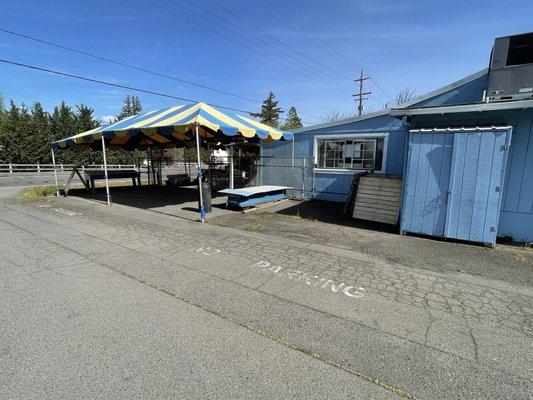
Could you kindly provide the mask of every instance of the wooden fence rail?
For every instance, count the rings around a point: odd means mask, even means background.
[[[53,172],[54,168],[53,164],[0,164],[0,173],[36,172],[38,173],[45,172]],[[137,167],[132,164],[108,164],[107,166],[109,170],[136,169]],[[55,169],[59,172],[70,171],[77,165],[71,164],[57,164]],[[78,166],[80,170],[89,169],[103,169],[103,164],[89,164],[91,165]]]

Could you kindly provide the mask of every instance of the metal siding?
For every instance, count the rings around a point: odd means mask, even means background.
[[[505,111],[493,111],[480,114],[471,114],[418,116],[413,119],[413,127],[429,127],[476,126],[509,125],[513,126],[512,140],[505,170],[504,190],[502,198],[500,217],[498,228],[498,237],[507,235],[518,241],[533,241],[533,110]]]
[[[502,192],[496,192],[496,196],[494,194],[496,187],[504,185],[505,173],[508,155],[509,151],[503,151],[501,146],[509,145],[510,140],[509,133],[500,133],[495,138],[493,150],[493,154],[491,168],[491,179],[488,190],[488,195],[486,207],[486,217],[484,223],[484,235],[483,242],[488,243],[494,243],[497,236],[497,230],[491,233],[491,226],[498,228],[500,216]]]
[[[466,132],[450,133],[440,132],[411,132],[404,196],[404,207],[402,213],[402,231],[494,244],[497,233],[490,228],[498,226],[498,222],[501,192],[496,189],[502,185],[505,168],[505,160],[506,152],[502,150],[510,133],[501,130],[486,132]]]
[[[436,235],[442,235],[444,231],[446,200],[446,196],[449,179],[449,169],[447,163],[451,154],[451,145],[446,146],[449,140],[453,141],[453,136],[445,134],[435,134],[433,138],[429,159],[430,168],[428,168],[428,177],[427,181],[425,201],[429,206],[423,216],[422,225],[423,231],[430,232]]]
[[[461,133],[455,135],[454,142],[454,151],[457,155],[452,166],[452,173],[454,180],[450,188],[451,194],[448,200],[451,205],[449,209],[450,218],[448,220],[449,227],[446,236],[456,238],[468,240],[470,229],[470,224],[473,208],[474,189],[476,184],[477,164],[477,157],[479,153],[479,149],[480,133],[475,133],[471,134]]]
[[[525,153],[523,160],[520,189],[518,195],[518,207],[517,211],[520,213],[533,213],[533,136],[532,132],[533,128],[533,118],[523,118],[522,130],[523,136],[527,137],[527,144],[523,150]]]
[[[519,212],[518,207],[520,199],[520,194],[523,181],[524,170],[528,153],[528,146],[530,135],[522,134],[527,129],[525,125],[530,125],[532,119],[522,114],[518,119],[514,129],[511,152],[509,167],[509,173],[507,179],[507,189],[505,195],[504,210],[515,212]]]
[[[402,174],[403,170],[405,144],[407,133],[403,127],[401,121],[387,115],[383,115],[361,120],[294,134],[294,157],[314,157],[314,150],[315,137],[333,134],[345,135],[356,134],[361,135],[379,133],[388,133],[388,140],[385,164],[385,172],[389,174]],[[314,198],[332,201],[342,202],[346,199],[354,175],[350,173],[320,172],[318,170],[315,174],[315,191]],[[276,142],[272,143],[261,143],[261,152],[263,156],[286,157],[292,157],[293,146],[292,142]],[[275,177],[271,176],[271,180],[275,181]]]
[[[451,188],[450,203],[456,206],[451,208],[450,229],[447,233],[447,236],[460,239],[494,244],[496,239],[496,231],[491,231],[493,226],[497,228],[501,194],[496,188],[502,185],[504,168],[505,152],[501,149],[506,142],[509,133],[500,131],[488,133],[456,133],[456,142],[458,146],[453,149],[459,156],[452,169],[452,173],[456,178]],[[464,151],[465,156],[461,157]]]
[[[494,242],[496,233],[495,231],[493,239],[489,228],[496,225],[493,217],[499,213],[498,209],[492,209],[491,205],[498,202],[499,193],[496,197],[491,195],[490,191],[496,191],[496,187],[500,186],[501,174],[496,172],[501,168],[501,158],[495,154],[495,147],[499,141],[498,138],[503,136],[505,139],[505,134],[499,133],[492,135],[480,134],[479,148],[478,155],[479,159],[476,167],[476,176],[469,234],[468,235],[469,240],[479,242]],[[498,178],[498,182],[495,183],[495,174]]]
[[[410,139],[410,150],[409,154],[406,179],[405,202],[402,219],[402,231],[406,231],[440,236],[444,235],[444,229],[446,210],[446,197],[448,189],[451,160],[451,148],[453,141],[453,135],[440,133],[412,133]]]
[[[431,107],[448,105],[473,103],[482,101],[483,91],[487,89],[488,83],[488,75],[484,75],[470,82],[429,99],[411,106],[412,107]]]
[[[261,142],[260,147],[260,151],[262,156],[273,157],[292,157],[292,141],[275,141],[277,142],[267,143]]]

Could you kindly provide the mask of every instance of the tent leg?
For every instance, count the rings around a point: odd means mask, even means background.
[[[199,200],[200,204],[200,219],[203,224],[205,221],[205,211],[203,202],[202,183],[202,179],[201,158],[200,147],[199,128],[197,123],[195,129],[196,139],[197,157],[198,179]]]
[[[234,189],[234,151],[233,146],[229,146],[228,148],[229,152],[229,187],[230,189]]]
[[[57,172],[56,167],[55,156],[53,146],[51,149],[52,160],[54,173],[55,185],[55,192],[57,197],[59,197],[59,190]]]
[[[106,194],[107,204],[111,206],[111,199],[109,187],[108,174],[107,165],[106,152],[104,135],[102,133],[101,138],[102,148],[104,167],[104,172],[106,188]]]

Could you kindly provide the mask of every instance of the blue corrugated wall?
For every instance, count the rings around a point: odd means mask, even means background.
[[[517,241],[533,241],[533,109],[521,111],[505,111],[485,112],[481,114],[462,114],[434,117],[416,117],[413,121],[413,127],[419,128],[485,126],[500,125],[509,125],[513,127],[511,145],[507,165],[498,231],[498,236],[510,236]]]
[[[454,114],[443,116],[433,116],[415,117],[412,128],[425,128],[462,126],[467,127],[501,125],[511,125],[513,129],[512,141],[507,166],[498,232],[500,236],[508,235],[519,241],[533,241],[533,110],[505,111],[485,112],[481,114]],[[389,133],[386,167],[386,173],[402,173],[405,156],[405,143],[407,134],[400,121],[387,115],[377,117],[330,127],[322,128],[295,134],[294,156],[314,156],[314,137],[329,134],[344,134]],[[487,85],[487,76],[484,75],[465,84],[412,106],[423,107],[479,102]],[[333,201],[344,201],[352,179],[353,174],[315,171],[315,198]],[[261,150],[263,155],[292,157],[293,142],[280,142],[271,144],[261,144]]]
[[[348,134],[356,134],[360,135],[382,133],[388,133],[387,155],[385,172],[391,174],[402,174],[405,147],[406,131],[399,120],[385,115],[335,126],[327,127],[300,133],[294,134],[294,157],[314,157],[314,143],[316,136],[337,134],[341,135]],[[345,201],[352,181],[354,172],[350,171],[341,173],[321,170],[316,170],[314,177],[315,199],[341,202]],[[292,157],[293,142],[282,142],[266,143],[261,145],[261,155],[269,156]]]

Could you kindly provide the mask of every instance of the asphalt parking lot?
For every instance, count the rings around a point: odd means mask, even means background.
[[[531,348],[533,292],[529,284],[477,275],[425,269],[360,251],[228,227],[197,223],[126,205],[107,206],[89,199],[49,197],[32,201],[19,198],[16,189],[4,187],[0,201],[0,363],[0,398],[289,398],[529,399],[532,380]]]

